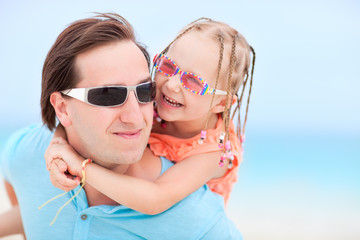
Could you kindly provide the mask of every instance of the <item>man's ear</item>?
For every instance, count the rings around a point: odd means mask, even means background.
[[[212,107],[212,112],[215,113],[220,113],[224,112],[225,108],[226,101],[226,97],[222,98],[219,102],[218,101],[216,105]],[[231,102],[231,105],[235,104],[237,100],[237,96],[235,95],[234,95]]]
[[[50,97],[50,103],[51,103],[60,122],[64,127],[67,127],[71,125],[71,120],[68,113],[67,102],[63,97],[60,92],[53,92]]]

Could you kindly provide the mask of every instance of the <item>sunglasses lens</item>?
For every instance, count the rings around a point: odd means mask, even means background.
[[[177,69],[176,65],[170,60],[163,56],[163,57],[157,59],[156,64],[156,68],[166,74],[170,75],[174,75],[176,73]]]
[[[112,106],[119,105],[123,104],[126,99],[127,95],[127,89],[122,87],[105,87],[101,88],[97,88],[89,90],[88,95],[88,102],[94,105],[103,106]]]
[[[136,87],[136,92],[138,99],[139,102],[141,103],[145,103],[153,101],[155,99],[156,91],[156,87],[155,82],[150,82],[148,83],[142,84]]]
[[[191,90],[196,92],[200,92],[202,91],[204,87],[204,83],[194,74],[190,73],[184,73],[182,76],[181,81],[182,79],[182,84],[187,88]]]

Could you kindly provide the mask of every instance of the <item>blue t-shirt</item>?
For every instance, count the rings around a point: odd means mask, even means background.
[[[222,197],[210,191],[205,185],[163,213],[155,215],[148,215],[135,211],[124,206],[116,206],[102,205],[89,207],[86,196],[85,191],[81,190],[80,194],[62,210],[54,224],[49,226],[57,211],[78,189],[71,191],[64,196],[55,200],[38,211],[38,207],[48,200],[62,192],[61,190],[53,187],[49,179],[49,175],[45,165],[44,154],[53,134],[46,127],[39,125],[33,125],[15,132],[8,141],[1,158],[0,168],[4,177],[13,187],[17,195],[27,238],[39,240],[44,239],[74,239],[78,240],[85,239],[182,239],[242,239],[241,235],[234,224],[226,217]],[[162,172],[172,166],[171,162],[166,159],[162,159]]]

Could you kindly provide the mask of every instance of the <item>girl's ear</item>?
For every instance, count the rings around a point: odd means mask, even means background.
[[[56,113],[57,117],[62,125],[62,126],[67,127],[71,125],[71,120],[69,116],[67,107],[67,102],[63,97],[60,92],[53,92],[50,97],[50,102],[52,105]]]
[[[222,98],[219,102],[218,101],[216,105],[212,107],[212,112],[215,113],[221,113],[225,111],[226,97]],[[234,95],[231,102],[231,105],[235,104],[237,101],[237,97],[238,96]]]

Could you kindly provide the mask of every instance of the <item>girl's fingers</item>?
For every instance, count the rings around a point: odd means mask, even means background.
[[[55,160],[57,158],[61,158],[61,150],[57,149],[60,147],[54,146],[49,146],[44,155],[44,156],[46,163],[47,168],[50,172],[50,166],[53,160]]]
[[[61,171],[59,165],[61,165],[61,161],[63,160],[55,159],[51,165],[50,174],[50,179],[52,183],[55,187],[59,188],[65,191],[68,191],[73,189],[78,185],[80,181],[77,179],[75,179],[71,176],[65,173],[66,170],[65,168],[65,171]]]
[[[61,159],[58,159],[58,164],[57,162],[59,169],[59,171],[64,172],[66,171],[68,167],[67,166],[66,162]]]

